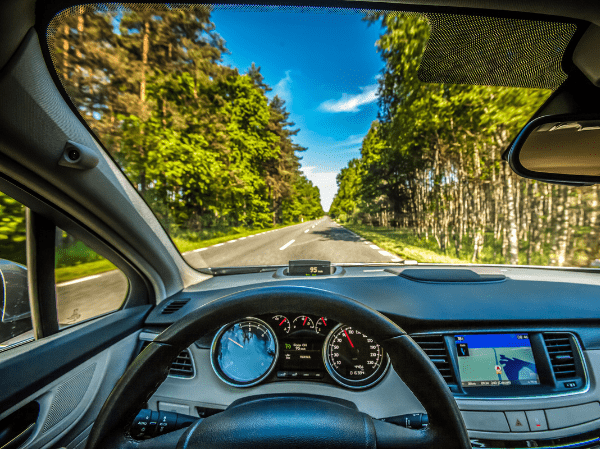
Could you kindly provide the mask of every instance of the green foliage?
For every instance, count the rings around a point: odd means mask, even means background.
[[[25,211],[24,206],[12,198],[0,192],[0,258],[26,265],[26,234]]]
[[[238,226],[260,228],[280,223],[314,218],[321,213],[318,188],[304,186],[308,181],[301,172],[297,152],[306,150],[290,141],[299,130],[292,130],[284,102],[276,97],[270,102],[266,95],[271,88],[264,83],[259,67],[252,65],[245,75],[221,63],[221,55],[227,50],[210,19],[210,8],[200,6],[186,10],[126,11],[119,22],[119,33],[115,32],[112,13],[91,10],[68,18],[59,26],[54,42],[57,55],[56,68],[75,103],[154,211],[167,230],[175,234],[205,229]]]

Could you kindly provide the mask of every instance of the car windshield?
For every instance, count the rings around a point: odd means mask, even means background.
[[[135,11],[116,4],[69,8],[55,17],[47,32],[47,44],[58,78],[77,110],[150,207],[186,260],[195,268],[286,264],[293,259],[317,259],[340,263],[384,263],[519,264],[568,267],[592,267],[598,264],[598,188],[557,186],[515,176],[500,157],[521,128],[566,77],[560,62],[577,27],[565,23],[329,8],[141,5]]]

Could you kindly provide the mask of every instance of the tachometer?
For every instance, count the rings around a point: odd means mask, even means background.
[[[211,350],[211,363],[216,374],[225,382],[231,385],[245,387],[255,385],[268,376],[274,367],[278,356],[278,344],[273,331],[265,321],[254,318],[248,318],[238,322],[224,326],[214,338]]]
[[[303,315],[296,317],[293,321],[292,326],[294,330],[294,331],[303,330],[314,330],[314,324],[313,320],[309,317],[304,315]]]
[[[367,388],[379,381],[385,373],[389,364],[389,358],[381,346],[363,333],[351,327],[340,324],[331,331],[326,340],[323,350],[324,362],[329,373],[338,383],[351,388]]]

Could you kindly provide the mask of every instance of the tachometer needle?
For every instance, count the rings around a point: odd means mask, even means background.
[[[235,341],[230,338],[228,338],[230,341],[239,346],[242,348],[244,347],[239,343]]]
[[[326,322],[324,318],[325,317],[321,317],[321,320],[324,326],[327,326]]]
[[[303,326],[306,324],[308,317],[305,317],[303,324]]]
[[[279,326],[281,326],[287,319],[288,318],[284,318],[280,323]]]
[[[344,332],[352,348],[354,348],[354,346],[346,330],[344,328]]]

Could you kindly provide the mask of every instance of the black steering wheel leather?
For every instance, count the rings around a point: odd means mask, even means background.
[[[87,440],[86,449],[124,448],[129,449],[195,449],[323,447],[330,448],[423,448],[470,449],[471,445],[460,411],[446,383],[425,353],[399,326],[378,312],[348,297],[309,287],[286,286],[249,289],[214,300],[193,311],[161,333],[132,363],[118,382],[104,404]],[[196,422],[186,430],[143,441],[136,441],[129,436],[128,428],[139,411],[168,375],[170,365],[177,355],[209,330],[245,317],[282,311],[326,316],[333,320],[358,328],[384,347],[396,372],[422,404],[429,416],[429,427],[419,430],[411,430],[371,418],[347,404],[331,398],[291,395],[248,398],[232,405],[224,412]]]

